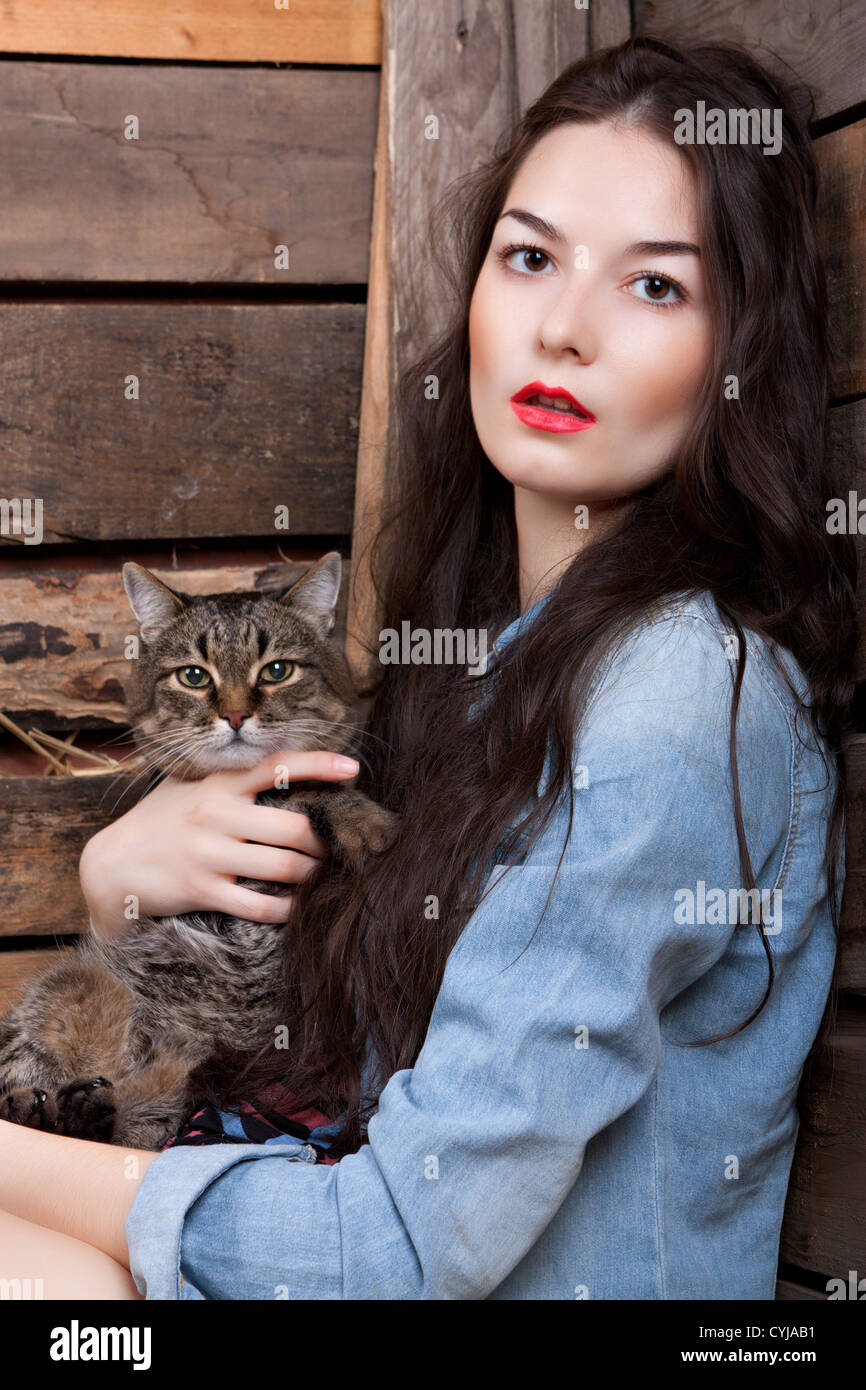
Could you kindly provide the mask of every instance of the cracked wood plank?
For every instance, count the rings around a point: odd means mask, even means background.
[[[280,285],[365,283],[367,279],[378,80],[377,71],[322,71],[16,61],[0,61],[0,126],[4,206],[16,211],[0,223],[0,281],[240,283]],[[126,139],[130,116],[138,119],[138,139]],[[277,246],[289,248],[285,268],[275,258]]]

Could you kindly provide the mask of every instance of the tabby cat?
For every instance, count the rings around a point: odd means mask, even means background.
[[[118,940],[102,940],[90,933],[72,956],[32,982],[0,1023],[0,1117],[34,1128],[155,1151],[207,1097],[199,1094],[192,1072],[221,1046],[244,1051],[272,1037],[283,993],[282,928],[210,911],[139,920]],[[218,770],[251,768],[272,750],[317,748],[350,753],[358,711],[357,696],[345,658],[331,634],[341,577],[340,555],[331,551],[290,588],[267,595],[257,591],[190,596],[171,589],[137,563],[123,565],[123,582],[141,633],[141,650],[125,695],[137,744],[156,775],[196,780]],[[346,782],[332,785],[309,781],[259,793],[256,803],[304,812],[333,855],[350,867],[392,841],[398,819]],[[243,885],[284,897],[293,885],[239,879]]]

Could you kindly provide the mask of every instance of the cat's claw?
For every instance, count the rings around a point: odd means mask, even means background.
[[[116,1111],[113,1096],[113,1084],[101,1076],[94,1078],[80,1079],[67,1084],[57,1092],[60,1132],[69,1136],[85,1138],[109,1143],[114,1127]]]
[[[24,1087],[15,1089],[0,1097],[0,1119],[41,1130],[53,1131],[56,1127],[58,1110],[54,1099],[40,1088]]]

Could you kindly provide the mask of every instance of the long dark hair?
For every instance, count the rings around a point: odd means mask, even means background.
[[[543,831],[562,795],[572,797],[573,754],[584,696],[601,657],[652,607],[673,594],[709,589],[741,655],[732,692],[730,741],[735,820],[745,886],[755,888],[737,783],[736,718],[751,629],[794,653],[808,680],[807,716],[828,746],[840,779],[827,830],[827,878],[834,929],[839,936],[837,864],[846,787],[842,741],[854,688],[856,558],[853,537],[827,535],[826,502],[848,484],[831,476],[824,448],[828,369],[825,290],[815,231],[816,176],[809,136],[811,95],[778,81],[737,47],[709,44],[680,51],[650,38],[637,38],[568,66],[498,143],[489,162],[452,185],[432,218],[431,244],[455,301],[448,330],[399,380],[397,440],[385,518],[369,554],[382,627],[487,629],[494,637],[519,611],[513,490],[484,455],[474,427],[469,396],[468,314],[472,292],[511,183],[528,153],[545,134],[563,123],[625,120],[673,145],[674,111],[705,101],[708,107],[782,109],[784,139],[779,154],[768,156],[756,144],[678,146],[697,178],[703,262],[714,327],[714,352],[695,420],[669,471],[634,496],[616,526],[576,554],[547,602],[544,621],[511,642],[494,672],[473,678],[450,664],[382,666],[371,685],[362,786],[404,818],[399,840],[352,877],[327,860],[300,886],[286,936],[286,1050],[267,1045],[255,1058],[223,1058],[207,1075],[213,1094],[226,1103],[278,1082],[298,1100],[345,1119],[335,1155],[353,1151],[366,1141],[366,1122],[388,1077],[413,1065],[422,1045],[449,953],[477,904],[492,860],[505,861],[520,836],[524,849]],[[760,921],[769,977],[762,1002],[733,1032],[747,1026],[765,1004],[773,983],[772,951]],[[364,1092],[361,1073],[369,1043],[379,1064]],[[737,403],[724,399],[723,383],[732,374],[740,381]],[[552,774],[542,796],[537,789],[549,748]],[[437,400],[424,390],[431,375],[439,380]],[[483,707],[469,719],[469,703],[481,697]],[[438,917],[424,910],[437,897]]]

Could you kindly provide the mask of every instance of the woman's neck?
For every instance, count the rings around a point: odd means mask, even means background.
[[[620,499],[598,500],[586,504],[514,486],[515,519],[518,539],[520,610],[521,616],[556,585],[573,558],[587,545],[600,537],[620,514]]]

